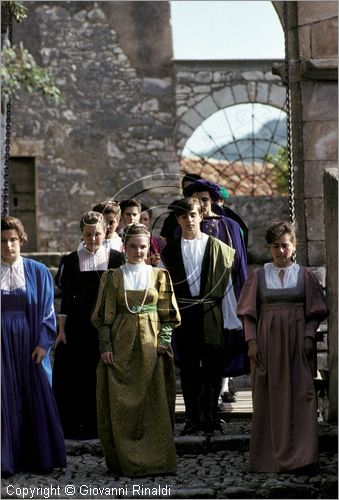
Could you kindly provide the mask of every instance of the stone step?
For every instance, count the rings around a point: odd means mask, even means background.
[[[222,419],[235,417],[233,418],[251,418],[253,409],[252,404],[252,396],[251,391],[247,390],[236,391],[235,398],[235,402],[229,403],[220,403],[218,415]],[[184,421],[185,415],[185,406],[183,396],[181,393],[178,393],[176,397],[176,420],[178,423]]]
[[[175,441],[177,452],[179,456],[190,455],[203,455],[209,453],[215,453],[221,451],[225,451],[244,452],[249,450],[251,422],[247,419],[240,419],[226,421],[224,426],[225,434],[216,433],[212,436],[198,435],[181,436],[180,433],[183,427],[183,424],[176,425],[175,434]],[[67,454],[71,456],[79,456],[87,454],[98,456],[102,456],[102,451],[100,443],[98,439],[86,440],[70,440],[65,440]],[[319,448],[320,452],[334,452],[338,450],[337,424],[321,423],[319,425]]]

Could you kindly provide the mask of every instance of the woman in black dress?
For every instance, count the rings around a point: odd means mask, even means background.
[[[53,374],[53,388],[66,438],[74,438],[81,439],[97,437],[96,412],[96,370],[100,357],[97,331],[90,321],[91,316],[96,300],[101,276],[103,272],[109,268],[118,267],[124,263],[123,254],[117,251],[106,249],[102,244],[105,237],[106,224],[102,214],[93,211],[85,213],[80,222],[82,241],[77,250],[72,252],[62,259],[57,282],[62,291],[62,296],[59,320],[59,331],[55,346],[55,356]]]

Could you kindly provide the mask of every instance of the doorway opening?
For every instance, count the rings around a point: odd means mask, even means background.
[[[33,252],[37,251],[37,232],[36,209],[36,180],[35,157],[10,157],[9,180],[9,214],[21,220],[28,236],[28,241],[23,248],[23,252]]]

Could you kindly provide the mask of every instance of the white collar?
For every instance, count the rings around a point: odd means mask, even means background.
[[[208,238],[209,236],[206,234],[202,232],[199,238],[190,239],[186,239],[183,237],[181,238],[184,243],[192,244],[190,243],[194,242],[205,242]]]
[[[129,271],[133,272],[137,272],[142,271],[146,266],[147,268],[147,264],[144,262],[136,264],[126,262],[122,267],[126,267]]]
[[[8,267],[12,266],[12,268],[17,268],[21,265],[23,261],[23,257],[21,256],[20,256],[12,263],[11,264],[6,262],[2,260],[1,261],[1,266],[5,268],[10,268]]]
[[[281,270],[286,271],[293,269],[293,268],[295,265],[295,263],[292,263],[291,265],[284,267],[279,267],[274,264],[272,263],[274,262],[270,262],[270,263],[265,264],[265,266],[270,266],[273,271],[277,273],[279,273]]]

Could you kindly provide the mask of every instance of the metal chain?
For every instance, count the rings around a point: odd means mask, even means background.
[[[285,73],[286,95],[287,130],[287,144],[288,166],[288,188],[289,210],[290,223],[295,224],[296,219],[295,212],[295,202],[294,179],[293,149],[292,136],[291,104],[291,90],[289,74],[289,37],[288,30],[289,32],[288,21],[288,2],[284,1],[284,21],[285,43]]]
[[[6,121],[5,140],[5,146],[4,165],[3,178],[2,201],[1,215],[4,216],[8,215],[9,211],[9,173],[10,151],[11,125],[11,104],[10,100],[8,100],[5,107],[6,111],[6,115],[5,117]],[[8,39],[11,45],[13,40],[12,19],[12,12],[10,6],[8,12]]]
[[[10,149],[11,122],[11,104],[9,100],[6,105],[6,124],[5,147],[4,165],[3,180],[2,203],[2,216],[8,215],[9,211],[9,171]]]
[[[12,12],[12,8],[13,7],[9,6],[8,15],[8,40],[9,40],[11,47],[13,44],[13,25],[12,20],[13,16]]]

